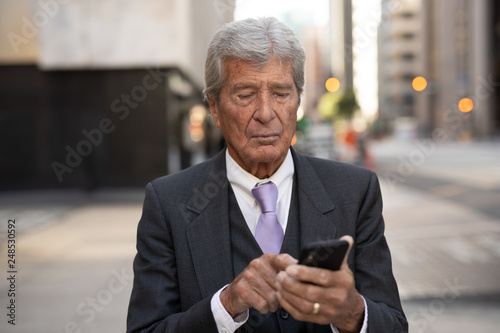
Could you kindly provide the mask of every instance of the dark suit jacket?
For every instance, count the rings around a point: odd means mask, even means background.
[[[127,321],[127,332],[217,332],[210,306],[210,301],[214,293],[235,278],[232,266],[228,209],[228,183],[226,175],[224,150],[214,158],[175,174],[157,179],[147,186],[143,212],[138,228],[137,243],[138,252],[134,262],[134,281]],[[299,210],[301,244],[322,239],[338,238],[343,235],[351,235],[355,242],[347,261],[354,275],[357,289],[367,302],[369,318],[368,327],[370,332],[407,332],[407,324],[400,302],[396,283],[393,277],[389,250],[384,235],[381,195],[376,175],[371,171],[342,163],[314,158],[297,153],[292,149],[296,175]]]

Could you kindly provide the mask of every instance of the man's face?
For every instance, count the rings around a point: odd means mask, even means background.
[[[296,117],[299,104],[299,97],[293,78],[293,67],[290,61],[281,63],[274,58],[262,67],[256,67],[247,61],[228,58],[225,62],[226,81],[220,95],[219,103],[209,99],[211,113],[216,126],[221,128],[227,144],[229,152],[233,159],[246,170],[260,178],[258,172],[262,177],[262,172],[256,171],[263,167],[274,173],[286,156],[296,127]]]

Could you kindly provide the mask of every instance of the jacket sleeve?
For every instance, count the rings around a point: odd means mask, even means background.
[[[146,332],[217,332],[215,321],[211,309],[210,303],[211,297],[204,298],[183,312],[181,308],[181,302],[177,275],[176,254],[169,222],[163,213],[158,196],[153,185],[148,184],[141,218],[138,226],[137,237],[137,254],[133,262],[134,276],[133,288],[129,305],[127,320],[127,333]]]
[[[382,199],[378,179],[372,172],[366,192],[360,203],[358,214],[358,221],[355,238],[355,278],[357,291],[365,297],[368,309],[368,332],[408,332],[408,324],[403,311],[396,282],[393,275],[390,253],[384,234],[384,221],[382,215]]]

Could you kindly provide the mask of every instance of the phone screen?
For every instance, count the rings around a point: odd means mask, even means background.
[[[339,270],[348,248],[348,242],[343,240],[336,240],[320,241],[307,244],[302,250],[299,260],[299,264],[333,270]]]

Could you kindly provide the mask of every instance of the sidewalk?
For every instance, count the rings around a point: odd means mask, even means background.
[[[6,278],[7,272],[7,242],[0,241],[3,277],[0,281],[0,306],[3,310],[0,325],[0,332],[82,332],[116,333],[125,331],[127,309],[132,283],[132,261],[135,254],[135,241],[137,224],[141,213],[143,191],[101,191],[90,195],[80,192],[70,193],[66,191],[50,194],[46,192],[24,193],[27,202],[36,206],[24,205],[25,212],[19,206],[19,197],[3,198],[2,213],[3,227],[9,218],[15,218],[19,229],[16,238],[15,297],[8,297],[8,289],[12,287]],[[11,299],[15,299],[15,326],[8,323],[7,308]],[[32,223],[36,216],[46,216],[44,223]],[[64,200],[61,195],[72,200]]]
[[[432,147],[428,142],[425,150],[425,143],[387,141],[373,144],[373,152],[377,159],[378,173],[384,200],[384,216],[386,224],[386,236],[392,253],[394,273],[398,283],[406,314],[410,322],[411,332],[438,332],[442,333],[462,331],[483,332],[497,332],[500,325],[500,222],[500,160],[499,145],[488,143],[474,143],[466,145],[453,143]]]

